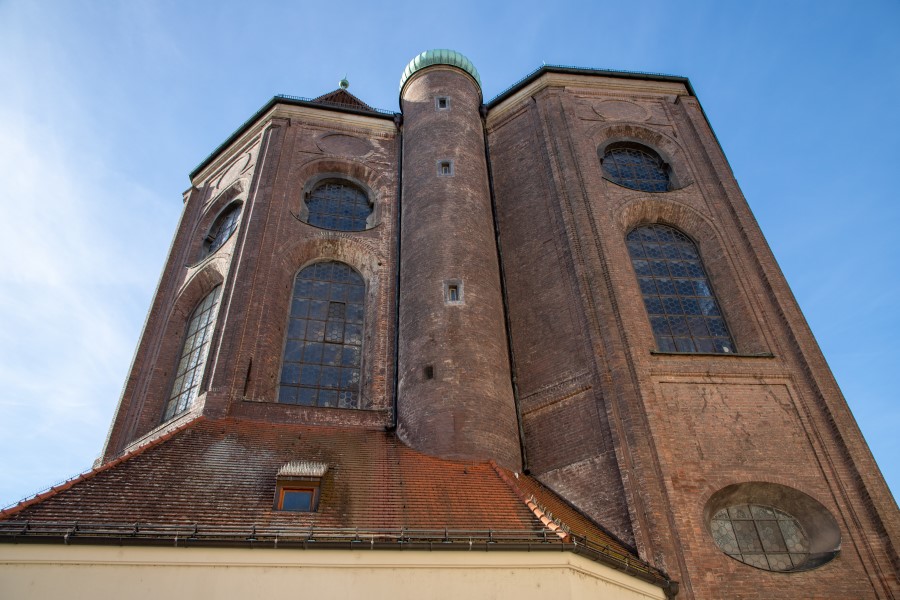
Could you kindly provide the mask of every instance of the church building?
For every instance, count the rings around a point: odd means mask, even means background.
[[[0,513],[0,597],[45,598],[63,594],[95,598],[239,598],[290,595],[401,600],[417,598],[691,599],[900,598],[900,512],[747,203],[688,79],[684,77],[544,65],[490,101],[483,98],[479,74],[471,61],[453,50],[431,50],[413,58],[400,77],[400,112],[377,110],[341,87],[315,99],[275,96],[192,171],[182,214],[104,449],[92,470]]]

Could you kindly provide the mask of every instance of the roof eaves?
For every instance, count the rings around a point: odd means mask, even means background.
[[[656,73],[618,70],[601,69],[559,65],[542,65],[518,81],[486,103],[489,110],[524,87],[545,74],[550,73],[581,75],[591,75],[630,79],[673,82],[684,84],[691,96],[696,96],[688,77]]]
[[[634,555],[623,554],[607,545],[601,545],[571,531],[571,528],[557,517],[553,518],[538,505],[535,498],[520,487],[508,474],[508,473],[491,459],[490,464],[501,478],[526,505],[539,521],[549,530],[560,537],[561,541],[573,544],[573,551],[614,569],[630,574],[650,583],[669,589],[673,582],[661,571]]]
[[[294,106],[301,106],[378,118],[393,120],[397,113],[383,109],[370,108],[369,110],[340,105],[320,103],[310,98],[285,95],[280,94],[275,96],[239,127],[189,174],[191,181],[211,163],[222,151],[233,143],[260,119],[265,114],[278,104],[284,104]]]
[[[108,462],[84,472],[34,495],[26,498],[0,511],[0,520],[4,520],[14,516],[29,507],[49,499],[81,482],[92,478],[101,473],[113,468],[126,461],[138,456],[170,439],[180,433],[206,419],[202,416],[198,416],[176,427],[162,435]]]

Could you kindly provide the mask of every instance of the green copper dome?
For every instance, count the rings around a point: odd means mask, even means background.
[[[481,87],[481,81],[477,70],[472,62],[463,55],[458,52],[447,49],[436,49],[423,52],[412,59],[403,72],[400,82],[400,91],[402,92],[403,86],[414,73],[426,67],[433,65],[450,65],[461,69],[466,72],[474,78],[478,84],[479,88]]]

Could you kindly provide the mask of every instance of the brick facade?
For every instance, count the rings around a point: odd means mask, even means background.
[[[571,69],[542,69],[485,106],[472,74],[446,64],[423,68],[404,81],[401,115],[381,114],[366,107],[276,99],[193,174],[183,213],[107,443],[104,462],[195,417],[392,430],[414,449],[444,458],[494,461],[514,471],[525,470],[681,584],[681,598],[898,597],[900,515],[876,465],[736,182],[687,80]],[[324,259],[352,266],[366,282],[360,410],[283,405],[276,401],[293,281],[299,269]],[[655,222],[676,228],[694,241],[737,348],[727,355],[658,352],[624,237],[633,228]],[[755,569],[719,551],[709,532],[711,498],[728,486],[770,483],[816,501],[832,516],[840,532],[840,555],[820,568],[787,574]],[[218,284],[223,290],[199,397],[187,413],[161,424],[189,316],[198,302]],[[375,210],[365,231],[334,232],[306,224],[304,198],[316,181],[345,178],[367,192]],[[669,167],[672,191],[652,193],[621,187],[604,177],[600,160],[606,147],[619,142],[639,143],[657,153]],[[237,201],[243,206],[238,230],[217,252],[201,259],[203,240],[219,214]],[[460,303],[447,303],[447,285],[459,285]],[[441,161],[449,161],[453,172],[441,174]]]

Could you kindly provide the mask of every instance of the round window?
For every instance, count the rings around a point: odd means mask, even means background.
[[[793,516],[774,507],[754,504],[740,504],[721,509],[713,516],[710,527],[715,542],[721,550],[733,558],[755,567],[776,571],[790,571],[801,567],[807,562],[810,547],[808,537],[803,528]]]
[[[705,508],[706,520],[713,542],[726,555],[745,564],[761,569],[778,572],[804,571],[818,567],[830,561],[839,553],[841,540],[839,527],[828,509],[809,495],[789,487],[766,482],[748,482],[729,486],[713,494]]]

